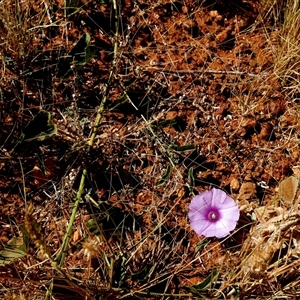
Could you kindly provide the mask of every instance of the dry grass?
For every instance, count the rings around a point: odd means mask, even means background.
[[[275,74],[279,77],[282,83],[283,88],[287,90],[291,98],[295,100],[299,98],[300,92],[300,43],[299,39],[300,21],[300,1],[296,0],[297,1],[287,1],[286,6],[284,10],[284,21],[282,26],[279,30],[279,44],[275,51],[275,61],[274,70]]]
[[[256,51],[253,60],[245,53],[244,42],[260,29],[256,24],[236,31],[234,51],[228,51],[233,39],[225,30],[215,35],[194,33],[192,46],[184,38],[190,30],[195,31],[204,16],[193,19],[201,9],[188,12],[188,4],[169,1],[153,5],[147,1],[135,2],[136,15],[126,23],[126,14],[131,10],[130,1],[124,1],[122,20],[127,27],[120,22],[120,36],[114,36],[113,3],[94,1],[59,1],[50,7],[45,3],[9,1],[9,5],[0,6],[0,18],[2,78],[8,78],[10,68],[7,59],[13,59],[16,67],[29,57],[39,66],[28,67],[28,74],[50,74],[51,80],[32,76],[13,79],[32,83],[33,98],[23,85],[23,104],[0,105],[10,117],[3,118],[5,141],[16,142],[23,120],[25,125],[31,118],[28,112],[39,107],[52,112],[60,133],[50,143],[38,144],[34,153],[29,146],[17,158],[7,155],[8,151],[2,147],[0,168],[5,172],[5,180],[14,182],[11,187],[4,187],[1,196],[6,199],[2,223],[10,230],[10,237],[28,238],[27,255],[1,267],[0,294],[5,299],[137,299],[145,298],[266,299],[297,299],[299,278],[298,206],[269,209],[275,201],[275,189],[284,172],[276,171],[275,153],[281,154],[283,145],[287,150],[286,160],[297,160],[295,137],[297,133],[292,118],[298,116],[293,99],[299,97],[299,1],[288,1],[283,17],[284,1],[261,1],[259,19],[269,24],[260,31],[264,45]],[[232,188],[242,211],[242,217],[236,233],[221,241],[207,240],[192,233],[187,221],[187,207],[192,194],[211,186],[232,187],[232,179],[238,179],[238,183],[261,177],[254,174],[255,167],[247,169],[249,161],[272,174],[272,194],[262,189],[261,199],[238,199],[239,193]],[[70,51],[70,38],[74,44],[80,37],[80,25],[94,34],[92,42],[101,49],[88,65],[77,69],[75,61],[72,65],[69,77],[60,76],[58,71]],[[61,267],[57,261],[64,239],[82,173],[87,168],[86,181],[72,228],[65,260]],[[109,103],[102,117],[92,149],[88,150],[86,143],[91,133],[100,99],[107,96]],[[214,81],[217,89],[236,110],[236,115],[222,115],[224,109],[215,98]],[[48,28],[56,19],[53,39],[36,53],[40,33],[49,37]],[[288,100],[271,100],[277,76]],[[233,135],[245,136],[260,131],[256,149],[248,147],[249,138],[233,140]],[[217,26],[228,21],[213,6],[210,21]],[[171,17],[161,22],[159,13],[166,11],[174,17],[181,13],[181,22],[173,24]],[[66,16],[65,6],[81,6],[80,14]],[[192,60],[200,48],[204,60],[197,66]],[[272,43],[268,30],[279,35],[280,43]],[[122,41],[113,61],[111,55],[117,39]],[[182,40],[175,46],[177,25],[183,33]],[[160,9],[154,19],[158,24],[147,23],[149,16]],[[270,133],[273,129],[281,137],[273,142]],[[261,213],[262,201],[266,201],[267,214]],[[1,85],[1,91],[14,91],[13,87]],[[215,51],[223,42],[224,48],[218,56]],[[288,107],[277,124],[277,114]],[[135,38],[141,30],[143,34],[137,44]],[[229,127],[228,133],[219,129]],[[17,213],[8,213],[14,207]],[[104,14],[93,15],[96,10]],[[149,36],[155,40],[155,48]],[[274,60],[270,59],[273,50]]]
[[[16,60],[23,59],[30,53],[34,52],[35,38],[38,38],[33,29],[37,24],[42,22],[46,15],[46,9],[44,13],[38,13],[34,10],[38,8],[31,2],[23,1],[19,1],[1,1],[0,10],[0,16],[1,50],[6,52],[1,54],[4,55],[6,60]]]
[[[261,21],[264,23],[268,22],[266,21],[271,21],[276,27],[280,27],[282,23],[283,19],[283,12],[285,8],[287,0],[261,0],[259,6],[260,4],[259,12],[261,17]]]

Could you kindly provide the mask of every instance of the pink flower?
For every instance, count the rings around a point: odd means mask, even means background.
[[[206,237],[214,237],[221,238],[226,236],[235,228],[240,215],[239,209],[234,200],[230,197],[223,191],[219,189],[212,188],[211,190],[207,191],[195,196],[192,200],[189,206],[189,211],[188,215],[190,220],[191,226],[198,235],[203,235]]]

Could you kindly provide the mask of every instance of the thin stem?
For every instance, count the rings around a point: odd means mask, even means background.
[[[109,91],[114,75],[117,63],[118,46],[119,30],[118,31],[119,24],[117,7],[116,0],[113,0],[113,7],[115,19],[115,30],[114,51],[114,55],[111,69],[110,71],[105,95],[103,97],[97,112],[97,115],[93,127],[92,133],[87,144],[88,146],[88,152],[90,152],[93,146],[100,122],[102,118]],[[66,257],[70,239],[73,226],[79,205],[81,199],[84,192],[85,181],[88,172],[86,167],[84,168],[82,174],[79,188],[77,192],[76,197],[67,229],[60,252],[57,257],[55,261],[59,262],[59,267],[62,267],[64,263]]]

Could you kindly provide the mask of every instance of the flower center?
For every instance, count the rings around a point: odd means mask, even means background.
[[[217,221],[219,217],[218,213],[214,211],[211,211],[210,213],[209,211],[208,218],[210,221]]]

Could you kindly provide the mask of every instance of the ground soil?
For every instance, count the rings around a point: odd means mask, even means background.
[[[3,46],[1,55],[6,58],[1,72],[0,95],[1,146],[0,163],[0,239],[3,246],[13,237],[19,235],[21,225],[24,221],[26,200],[32,202],[35,210],[34,219],[40,224],[43,235],[53,255],[60,247],[70,215],[83,167],[88,169],[85,191],[76,219],[66,264],[73,276],[86,281],[84,285],[91,295],[102,294],[107,283],[102,279],[109,277],[104,270],[99,272],[100,258],[86,259],[82,244],[88,233],[92,237],[97,236],[97,230],[88,227],[89,221],[96,219],[104,236],[101,246],[118,265],[125,256],[127,272],[122,279],[121,267],[115,269],[112,286],[128,293],[134,289],[147,292],[189,293],[187,287],[199,283],[216,269],[223,275],[239,263],[238,252],[246,238],[252,223],[251,215],[256,207],[278,204],[277,188],[280,181],[293,173],[299,159],[298,143],[295,137],[298,124],[298,113],[294,102],[284,92],[279,79],[273,74],[274,50],[280,41],[272,17],[262,20],[259,1],[164,1],[121,1],[119,46],[116,64],[112,66],[115,29],[112,6],[98,1],[80,1],[80,11],[64,19],[64,11],[58,2],[49,8],[52,23],[58,22],[59,26],[50,26],[35,30],[31,44],[36,49],[21,56]],[[220,187],[232,196],[243,210],[235,233],[224,242],[212,238],[198,260],[199,252],[194,249],[205,239],[196,235],[189,226],[187,214],[192,195],[213,187]],[[2,267],[6,287],[19,285],[25,295],[29,291],[18,281],[25,276],[35,285],[51,276],[51,265],[38,266],[42,260],[34,244],[29,244],[29,255],[13,264]],[[57,124],[58,133],[42,141],[35,140],[22,143],[15,155],[15,146],[25,126],[40,109],[51,112],[52,122]],[[94,57],[82,67],[72,66],[66,75],[64,58],[85,31],[91,35],[91,44],[98,47]],[[107,94],[107,101],[93,148],[89,153],[86,146],[100,102],[106,92],[111,69],[114,73]],[[32,15],[39,15],[41,7],[37,5],[32,8]],[[69,294],[62,288],[58,288],[55,297]],[[230,287],[223,287],[226,294],[237,283],[233,280]],[[285,283],[281,280],[275,288],[282,289]],[[270,290],[256,287],[262,295]],[[118,297],[109,291],[106,297]],[[32,265],[32,272],[26,269],[26,265]],[[99,206],[94,205],[89,199],[93,199]],[[135,245],[140,240],[141,248]]]

